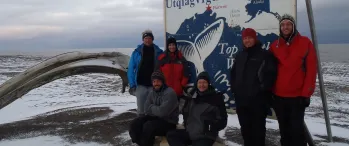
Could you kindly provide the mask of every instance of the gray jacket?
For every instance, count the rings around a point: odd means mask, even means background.
[[[179,119],[178,116],[179,116],[178,101],[177,96],[174,90],[170,87],[165,87],[162,91],[158,92],[154,91],[155,90],[150,91],[150,92],[147,97],[144,108],[146,116],[147,115],[149,115],[159,117],[169,122],[170,123],[177,124]]]

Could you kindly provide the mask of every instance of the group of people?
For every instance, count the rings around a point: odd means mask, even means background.
[[[309,106],[311,97],[315,88],[317,68],[317,60],[315,50],[311,41],[306,36],[302,36],[297,30],[294,18],[289,15],[283,15],[280,20],[280,37],[272,43],[269,50],[262,49],[262,43],[258,40],[256,31],[251,28],[243,29],[242,34],[243,50],[236,54],[230,77],[231,91],[234,95],[237,113],[245,146],[265,146],[266,120],[270,107],[274,108],[279,125],[282,146],[307,146],[304,123],[305,108]],[[156,136],[166,136],[170,146],[184,146],[188,145],[199,146],[212,146],[218,136],[219,131],[223,130],[228,123],[223,93],[216,91],[210,81],[210,76],[206,71],[199,73],[194,84],[194,89],[183,94],[188,82],[189,76],[188,64],[182,53],[178,50],[176,40],[172,37],[167,40],[165,52],[153,43],[154,37],[151,31],[148,30],[142,33],[143,43],[137,47],[131,56],[127,73],[130,87],[129,93],[136,96],[138,117],[131,122],[129,132],[132,142],[142,146],[148,146],[153,145]],[[179,119],[180,112],[183,116],[185,129],[176,129]],[[185,101],[183,107],[179,106],[180,101]]]

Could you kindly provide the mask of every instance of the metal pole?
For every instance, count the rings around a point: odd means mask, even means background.
[[[295,0],[295,7],[294,5],[295,9],[295,15],[294,13],[295,17],[296,23],[298,19],[296,18],[298,18],[297,11],[298,11],[297,8],[297,0]]]
[[[164,43],[164,49],[165,51],[167,46],[166,45],[167,38],[166,34],[167,30],[167,14],[166,16],[167,12],[166,1],[164,0],[163,3],[163,10],[164,8],[163,13],[163,17],[164,21],[163,19],[164,25],[164,41],[163,39]]]
[[[317,68],[318,72],[318,77],[320,89],[321,97],[324,110],[324,114],[325,118],[327,131],[328,139],[331,142],[333,142],[332,138],[332,134],[330,124],[329,115],[328,111],[327,102],[324,85],[322,73],[322,70],[320,56],[318,48],[317,36],[316,35],[315,24],[314,20],[312,7],[311,0],[305,0],[306,2],[306,4],[308,16],[310,28],[312,39],[317,55],[317,60],[318,64]]]

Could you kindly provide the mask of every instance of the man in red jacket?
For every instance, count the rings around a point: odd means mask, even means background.
[[[158,57],[159,62],[158,63],[158,67],[165,77],[166,83],[168,86],[174,89],[177,95],[178,99],[180,99],[183,95],[183,87],[187,86],[188,80],[188,75],[189,75],[187,67],[187,62],[180,51],[178,50],[177,46],[176,39],[171,37],[167,41],[167,46],[165,52]]]
[[[303,125],[305,109],[310,103],[310,98],[314,92],[316,80],[317,68],[317,62],[316,53],[312,43],[309,38],[300,35],[296,28],[296,23],[293,17],[289,15],[283,15],[280,20],[280,38],[272,43],[270,50],[278,60],[278,73],[275,85],[273,89],[274,97],[274,102],[273,107],[276,113],[278,120],[281,137],[281,146],[307,146]]]

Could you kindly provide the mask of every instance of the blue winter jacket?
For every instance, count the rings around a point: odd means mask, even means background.
[[[136,87],[137,86],[137,82],[138,70],[140,67],[143,55],[143,48],[144,44],[140,44],[142,45],[138,45],[136,49],[133,52],[130,58],[129,64],[128,66],[127,77],[128,75],[128,80],[130,88]],[[158,47],[157,45],[153,44],[154,48],[155,55],[154,56],[154,67],[156,67],[156,63],[158,59],[157,59],[159,55],[163,53],[163,50]]]

